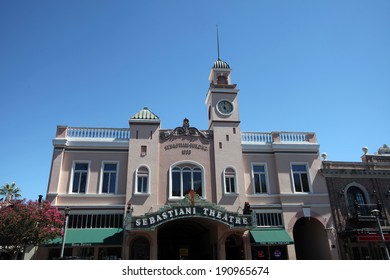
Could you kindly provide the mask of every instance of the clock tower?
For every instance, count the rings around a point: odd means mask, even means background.
[[[210,130],[219,122],[239,122],[238,102],[237,97],[239,91],[236,84],[232,84],[230,75],[231,73],[231,68],[227,63],[218,58],[215,62],[209,74],[210,85],[206,99],[206,103],[208,107],[208,125]]]
[[[238,100],[238,92],[237,85],[231,83],[231,68],[227,63],[219,58],[213,65],[209,76],[210,84],[206,99],[206,104],[208,108],[208,129],[213,131],[214,139],[214,156],[216,199],[219,204],[227,205],[231,205],[232,209],[236,210],[238,206],[244,205],[245,201],[241,201],[243,196],[238,195],[245,193],[243,173],[244,175],[244,170],[242,153],[240,124]]]

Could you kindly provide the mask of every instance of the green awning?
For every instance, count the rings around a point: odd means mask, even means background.
[[[258,228],[250,230],[251,236],[252,245],[284,245],[293,244],[293,241],[286,230],[284,229],[264,229]]]
[[[73,246],[81,246],[104,245],[121,245],[123,238],[123,228],[93,228],[91,229],[68,229],[66,232],[66,237],[65,244]],[[59,237],[50,241],[46,244],[54,246],[62,244],[62,237]]]

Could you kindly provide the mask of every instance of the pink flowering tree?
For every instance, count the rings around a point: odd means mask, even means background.
[[[63,214],[58,209],[54,207],[48,202],[44,201],[40,203],[36,201],[14,200],[16,201],[1,203],[0,206],[0,249],[9,253],[13,259],[17,258],[18,254],[24,253],[25,247],[31,245],[38,245],[62,235],[62,230],[64,218]]]

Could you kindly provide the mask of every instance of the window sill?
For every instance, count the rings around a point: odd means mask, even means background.
[[[239,196],[239,193],[224,193],[224,196]]]
[[[134,193],[134,196],[148,196],[151,194],[149,193],[140,193],[136,192],[138,193]]]

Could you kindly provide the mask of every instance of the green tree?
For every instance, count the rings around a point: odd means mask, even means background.
[[[21,197],[21,193],[20,195],[21,190],[20,188],[16,186],[15,182],[14,181],[11,185],[7,183],[3,186],[0,189],[0,195],[3,196],[4,196],[6,202],[10,202],[10,201],[19,197]]]
[[[20,253],[24,253],[25,248],[30,245],[38,245],[46,242],[59,236],[61,237],[64,218],[63,214],[55,207],[52,207],[50,203],[45,201],[40,203],[36,201],[15,200],[11,202],[2,202],[0,205],[0,248],[11,255],[13,259],[16,259]]]

